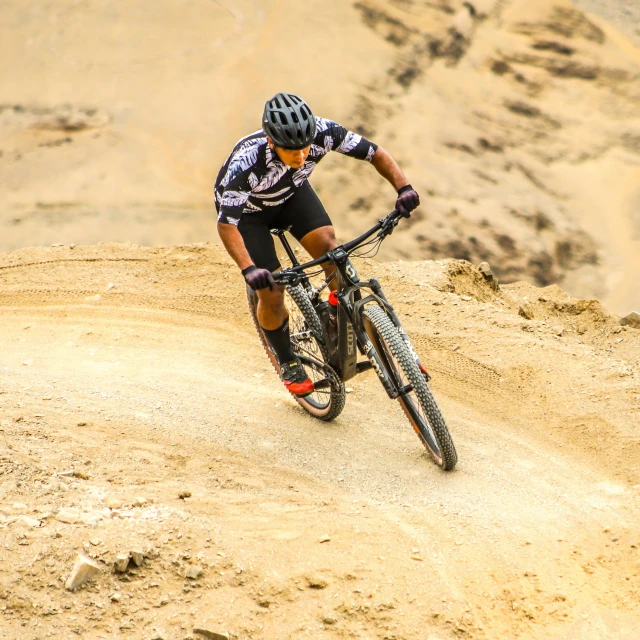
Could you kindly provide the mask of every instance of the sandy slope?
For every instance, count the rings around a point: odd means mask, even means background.
[[[640,126],[640,49],[596,14],[615,15],[619,3],[581,2],[585,15],[567,0],[475,0],[476,14],[472,19],[461,0],[379,0],[304,2],[289,0],[204,0],[109,3],[104,0],[52,0],[36,4],[7,0],[0,7],[0,77],[1,249],[57,243],[133,242],[153,246],[213,240],[216,231],[210,185],[235,140],[258,127],[264,98],[285,87],[303,94],[319,113],[362,131],[393,152],[423,196],[425,207],[412,228],[389,240],[381,258],[461,258],[490,261],[503,280],[527,279],[540,285],[560,283],[576,295],[598,297],[620,314],[640,305],[635,281],[640,273],[637,211]],[[325,161],[313,180],[345,238],[392,207],[394,193],[368,168],[335,156]]]
[[[623,328],[596,303],[571,298],[557,288],[536,289],[521,282],[493,293],[474,267],[462,262],[364,263],[359,271],[379,276],[434,378],[432,385],[449,423],[461,459],[456,472],[440,473],[428,460],[401,413],[369,374],[354,380],[345,411],[333,424],[322,424],[306,416],[280,387],[250,327],[237,274],[225,255],[211,245],[150,249],[122,245],[24,250],[0,256],[0,330],[4,338],[0,366],[0,394],[3,473],[0,488],[0,613],[6,638],[67,638],[72,631],[84,638],[187,638],[195,625],[245,638],[519,638],[632,639],[637,635],[639,487],[640,331]],[[74,595],[61,587],[77,552],[83,549],[104,567],[99,577]],[[153,548],[142,567],[119,577],[110,570],[116,553]],[[77,507],[81,523],[65,524],[54,518],[60,507]],[[190,562],[205,570],[197,581],[180,577]],[[41,521],[35,528],[15,518],[22,513]],[[122,502],[109,510],[106,505],[113,496]],[[181,501],[177,494],[189,490],[193,496]]]

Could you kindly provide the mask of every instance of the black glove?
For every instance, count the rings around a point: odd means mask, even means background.
[[[258,269],[254,264],[242,270],[241,272],[244,277],[245,281],[250,288],[254,290],[267,289],[273,290],[276,284],[270,271],[266,269]]]
[[[413,210],[419,206],[420,200],[418,195],[411,185],[406,185],[398,190],[398,197],[396,201],[395,208],[403,217],[409,218]]]

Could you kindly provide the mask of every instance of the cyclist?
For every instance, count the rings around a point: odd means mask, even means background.
[[[332,121],[314,116],[307,103],[298,96],[290,93],[279,93],[266,102],[262,120],[262,129],[241,139],[236,145],[219,172],[215,184],[215,198],[218,215],[218,231],[225,248],[241,270],[247,285],[258,294],[257,316],[261,327],[280,365],[280,376],[289,392],[300,397],[313,392],[313,384],[300,361],[293,352],[289,333],[288,314],[284,301],[284,287],[277,285],[272,276],[280,267],[270,229],[291,227],[291,232],[314,259],[338,246],[331,220],[307,179],[318,163],[330,151],[335,151],[370,163],[397,191],[396,209],[407,218],[419,204],[419,196],[411,186],[394,160],[384,149]]]

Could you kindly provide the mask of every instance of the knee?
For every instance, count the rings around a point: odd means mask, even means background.
[[[329,227],[326,231],[323,238],[327,247],[327,251],[336,248],[338,244],[336,237],[334,227]]]
[[[259,298],[262,304],[266,305],[270,310],[277,310],[283,307],[284,303],[284,296],[285,288],[277,285],[273,290],[265,289],[259,290],[258,293]]]

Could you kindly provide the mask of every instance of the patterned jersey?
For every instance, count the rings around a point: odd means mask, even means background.
[[[331,150],[362,160],[371,161],[377,149],[376,145],[336,123],[316,116],[317,130],[307,159],[301,168],[295,169],[284,164],[268,145],[265,133],[261,131],[251,134],[238,142],[218,174],[215,185],[216,208],[219,222],[237,225],[243,214],[256,214],[285,203],[309,177],[322,158]]]

